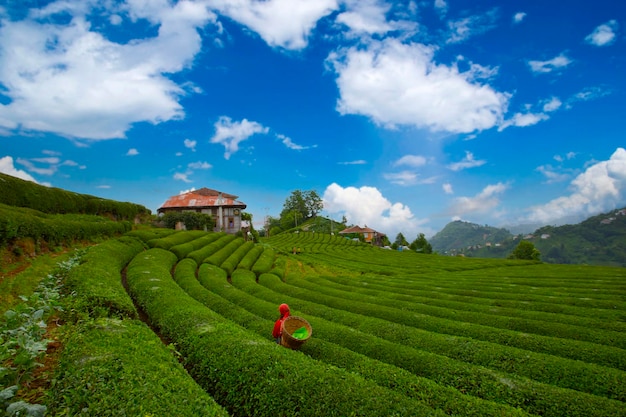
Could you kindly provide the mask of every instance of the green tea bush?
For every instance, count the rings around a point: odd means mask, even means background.
[[[225,233],[215,233],[211,232],[204,236],[193,240],[189,242],[173,246],[169,248],[170,251],[177,255],[179,260],[184,258],[192,252],[201,248],[217,240],[221,237],[225,235]]]
[[[185,356],[189,371],[208,392],[233,415],[273,416],[277,415],[326,416],[371,415],[401,416],[414,415],[444,415],[404,396],[385,389],[358,376],[314,361],[298,352],[286,349],[243,329],[208,309],[185,293],[171,278],[170,269],[176,261],[176,255],[159,249],[152,249],[134,258],[127,270],[129,289],[157,327],[177,344],[179,351]]]
[[[276,256],[275,250],[269,247],[265,247],[263,253],[259,257],[252,267],[251,271],[255,273],[258,276],[263,273],[269,272],[273,266]]]
[[[208,257],[219,250],[232,241],[236,239],[236,236],[229,234],[227,234],[222,236],[217,240],[189,253],[187,256],[192,259],[199,264],[201,263]]]
[[[84,256],[81,264],[70,271],[65,281],[65,290],[70,297],[68,301],[72,304],[69,313],[78,315],[73,319],[80,319],[84,315],[95,317],[123,317],[136,318],[138,315],[133,303],[123,286],[121,272],[127,263],[138,253],[145,249],[144,244],[136,238],[125,236],[120,238],[108,240],[96,246],[90,247]]]
[[[230,256],[223,261],[220,267],[226,271],[229,277],[233,272],[238,266],[241,261],[249,251],[255,247],[255,244],[252,242],[245,242],[238,247]]]
[[[235,253],[238,248],[244,244],[244,238],[238,237],[233,240],[224,246],[216,252],[204,259],[203,262],[212,264],[217,266],[221,266],[228,257]]]
[[[169,249],[174,246],[192,241],[199,238],[206,236],[208,233],[200,230],[193,230],[189,231],[180,231],[161,238],[153,239],[147,242],[149,247],[154,248]]]
[[[218,416],[225,417],[229,414],[220,406],[191,378],[173,354],[172,349],[164,345],[158,337],[141,321],[127,319],[100,318],[75,328],[64,342],[65,346],[55,373],[55,382],[47,395],[48,416],[76,416],[80,415],[103,416]]]
[[[237,266],[237,268],[245,269],[250,270],[263,252],[264,250],[263,246],[259,245],[255,245],[251,250],[247,252],[245,256],[242,259]]]

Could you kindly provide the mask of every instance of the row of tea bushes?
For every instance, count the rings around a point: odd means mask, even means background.
[[[69,244],[79,241],[92,241],[111,237],[122,234],[131,230],[132,226],[130,222],[126,221],[114,222],[98,216],[82,215],[60,215],[48,214],[33,210],[0,204],[0,247],[5,246],[19,239],[31,238],[36,241],[41,241],[50,246]]]
[[[194,251],[202,248],[213,242],[226,235],[225,233],[220,232],[218,233],[208,233],[204,236],[198,238],[185,243],[180,244],[170,247],[169,250],[175,254],[176,254],[179,260],[187,257],[190,253]]]
[[[66,341],[55,377],[55,383],[48,395],[48,416],[170,416],[225,417],[229,414],[215,402],[187,373],[182,365],[147,325],[139,320],[103,318],[75,327]]]
[[[189,231],[184,231],[176,233],[173,233],[167,236],[150,240],[147,243],[148,246],[152,248],[160,248],[169,250],[172,247],[192,241],[196,239],[201,238],[207,235],[207,232],[199,230],[193,230]]]
[[[465,337],[562,357],[610,367],[626,371],[626,354],[623,350],[613,346],[538,334],[517,332],[506,328],[506,320],[533,320],[533,316],[522,310],[517,312],[516,316],[499,316],[485,308],[481,311],[471,311],[469,303],[442,302],[439,306],[427,305],[431,301],[425,296],[401,294],[394,294],[388,291],[371,289],[371,285],[364,286],[340,284],[335,279],[310,276],[305,280],[292,278],[289,283],[305,290],[350,300],[366,302],[376,310],[375,316],[400,323],[408,324],[421,329],[439,333]],[[481,315],[479,321],[467,320],[473,313]],[[583,321],[574,328],[581,332],[586,330]],[[390,315],[385,312],[385,307],[394,309]],[[594,320],[588,327],[594,328],[598,324]],[[551,322],[541,322],[544,326],[549,327]],[[414,320],[417,313],[421,319]],[[608,331],[607,338],[614,334]],[[400,318],[396,313],[400,310]]]
[[[81,264],[73,268],[69,273],[65,281],[65,288],[69,295],[68,300],[70,307],[68,311],[78,315],[75,319],[80,320],[82,314],[92,318],[103,317],[137,318],[138,314],[132,300],[123,287],[120,272],[136,254],[145,249],[144,243],[137,239],[126,235],[117,239],[110,239],[98,245],[90,247],[81,260]]]
[[[169,272],[177,261],[175,254],[159,249],[152,249],[135,257],[128,267],[127,274],[131,294],[144,309],[154,324],[168,337],[175,342],[186,360],[189,371],[204,388],[233,415],[276,416],[281,415],[320,416],[373,415],[399,416],[420,415],[444,415],[418,402],[381,387],[356,375],[312,360],[298,352],[285,349],[234,324],[193,299],[178,286]],[[195,272],[195,264],[187,267]],[[183,265],[192,261],[185,259]]]
[[[0,204],[24,208],[30,208],[44,213],[55,214],[66,214],[71,213],[88,214],[102,216],[111,216],[116,220],[124,220],[131,221],[138,216],[146,216],[150,214],[150,210],[141,205],[131,203],[105,199],[85,194],[81,194],[57,188],[43,186],[30,181],[23,180],[0,172]]]
[[[384,362],[400,367],[444,385],[454,387],[460,391],[471,395],[521,408],[529,413],[556,417],[565,415],[586,416],[595,416],[620,415],[624,410],[624,404],[616,400],[562,388],[505,373],[413,348],[403,343],[395,343],[374,335],[355,330],[353,326],[360,326],[373,320],[367,317],[340,311],[287,295],[288,289],[275,275],[265,274],[259,277],[259,285],[252,281],[244,282],[233,280],[233,285],[261,299],[277,304],[284,302],[295,305],[307,318],[315,330],[316,337],[338,344],[346,348]]]
[[[425,403],[432,408],[445,410],[446,414],[483,417],[494,416],[523,416],[527,414],[521,410],[501,404],[462,394],[458,390],[440,385],[426,378],[420,377],[398,367],[375,360],[337,345],[314,337],[303,346],[303,352],[315,359],[360,375],[378,384]],[[271,338],[271,331],[276,314],[276,304],[258,299],[226,283],[226,274],[222,269],[206,264],[201,265],[196,273],[194,265],[184,265],[180,262],[176,270],[175,279],[180,286],[197,300],[223,316],[267,339]],[[254,282],[255,276],[248,271],[236,270],[232,278],[237,282]]]
[[[124,290],[122,272],[129,261],[144,250],[144,243],[130,235],[117,239],[113,239],[88,249],[82,264],[72,269],[66,283],[67,294],[64,300],[66,324],[63,328],[63,343],[65,347],[55,370],[54,383],[47,394],[48,415],[57,417],[73,415],[169,416],[173,415],[223,417],[228,415],[186,372],[170,347],[164,345],[157,335],[142,322],[134,318],[138,315],[130,296]]]

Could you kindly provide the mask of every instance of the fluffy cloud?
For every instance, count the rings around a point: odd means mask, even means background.
[[[177,99],[186,92],[164,74],[177,73],[190,65],[201,46],[201,39],[197,29],[214,20],[215,16],[201,4],[188,1],[171,4],[167,2],[144,2],[132,1],[127,4],[124,16],[134,21],[144,19],[159,27],[157,36],[144,39],[134,39],[124,43],[113,42],[95,30],[87,17],[93,3],[67,0],[52,3],[40,10],[33,10],[26,19],[20,21],[2,20],[0,27],[0,82],[6,89],[3,93],[10,101],[6,104],[0,104],[0,127],[51,132],[74,138],[97,139],[122,138],[133,123],[143,121],[154,123],[181,118],[185,115]],[[59,15],[70,18],[60,23]]]
[[[0,172],[15,177],[36,183],[39,183],[32,176],[25,171],[18,169],[14,166],[14,162],[12,156],[5,156],[0,159]]]
[[[304,0],[267,0],[263,1],[251,0],[209,0],[210,6],[220,13],[247,27],[258,34],[268,45],[293,50],[299,50],[307,46],[310,33],[315,27],[318,20],[339,8],[337,0],[320,0],[316,1]]]
[[[423,156],[419,155],[405,155],[393,163],[394,166],[400,166],[419,167],[424,165],[427,163],[427,159]]]
[[[407,206],[401,203],[392,203],[382,195],[377,188],[364,186],[359,188],[353,187],[344,188],[334,182],[327,187],[323,195],[324,209],[332,213],[345,215],[349,223],[373,228],[387,234],[391,241],[400,231],[407,237],[417,235],[419,226],[425,221],[416,219]]]
[[[135,156],[139,154],[138,150],[134,148],[132,148],[127,151],[126,156]]]
[[[483,165],[487,162],[484,160],[478,160],[474,159],[474,154],[466,150],[466,156],[461,161],[450,164],[446,167],[453,171],[458,171],[469,168],[478,167]]]
[[[493,28],[497,15],[498,14],[493,10],[482,15],[476,15],[470,16],[457,20],[448,22],[449,35],[447,43],[459,43],[464,41],[475,35],[483,33]]]
[[[224,155],[225,159],[229,159],[232,154],[236,153],[240,149],[238,144],[256,134],[267,134],[270,128],[264,127],[259,123],[245,119],[239,122],[233,122],[228,116],[221,116],[215,124],[215,134],[210,140],[211,143],[218,143],[223,145],[226,149]]]
[[[540,61],[534,60],[528,62],[529,65],[532,71],[536,73],[548,73],[566,67],[573,62],[573,61],[563,54],[561,54],[556,57],[549,60],[544,61]]]
[[[517,24],[517,23],[521,23],[523,21],[527,14],[524,12],[517,12],[519,13],[515,13],[513,17],[513,22]]]
[[[626,205],[626,148],[617,148],[608,161],[601,161],[591,166],[573,180],[570,185],[573,192],[568,196],[559,197],[541,206],[536,206],[529,209],[530,213],[525,220],[547,224],[551,224],[563,219],[574,219],[581,220],[587,217],[619,207]]]
[[[411,43],[405,44],[393,38],[382,41],[372,41],[367,48],[351,47],[330,55],[328,61],[337,73],[337,83],[340,93],[336,109],[342,114],[360,114],[370,117],[377,123],[389,126],[401,124],[438,131],[465,133],[492,128],[501,120],[508,104],[509,95],[495,91],[489,85],[478,83],[478,78],[494,73],[486,68],[474,65],[466,72],[460,72],[456,66],[447,66],[433,62],[434,48],[421,44]]]
[[[446,212],[451,216],[456,216],[463,217],[468,214],[484,214],[492,211],[499,206],[500,202],[498,196],[509,188],[508,184],[498,183],[493,185],[489,185],[476,195],[472,197],[461,196],[455,199],[452,205]]]
[[[590,44],[597,46],[605,46],[609,45],[613,43],[616,37],[616,33],[619,26],[617,20],[610,20],[610,21],[595,28],[594,31],[585,38],[585,41]]]

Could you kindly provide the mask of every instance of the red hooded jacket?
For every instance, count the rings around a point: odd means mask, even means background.
[[[273,337],[276,338],[280,337],[282,334],[282,325],[285,318],[289,317],[290,313],[289,305],[285,304],[281,304],[279,307],[279,311],[281,315],[281,316],[275,323],[272,334]]]

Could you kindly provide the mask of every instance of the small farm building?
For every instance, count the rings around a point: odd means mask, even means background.
[[[366,227],[368,226],[363,227],[363,228],[357,225],[344,229],[338,233],[342,235],[347,235],[354,234],[363,235],[364,241],[379,246],[381,245],[382,239],[386,235],[373,229]]]
[[[161,207],[157,209],[157,214],[163,214],[175,211],[181,212],[190,211],[207,214],[211,216],[215,223],[214,231],[234,234],[242,229],[241,213],[247,206],[243,203],[237,200],[238,196],[206,188],[196,190],[170,197]]]

